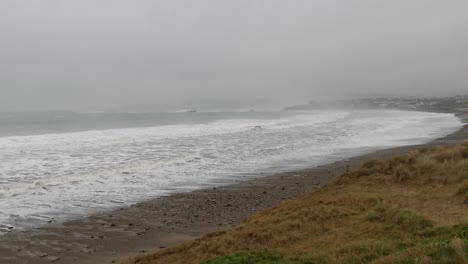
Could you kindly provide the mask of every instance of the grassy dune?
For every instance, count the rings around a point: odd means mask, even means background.
[[[288,201],[256,215],[240,226],[231,230],[211,234],[180,246],[130,260],[125,263],[179,263],[183,264],[196,263],[212,264],[283,263],[468,263],[468,142],[460,145],[444,146],[415,150],[400,156],[369,160],[359,169],[351,173],[344,174],[333,183],[318,190]]]

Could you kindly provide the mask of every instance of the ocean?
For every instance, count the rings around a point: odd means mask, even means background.
[[[278,172],[315,166],[384,148],[425,143],[456,131],[463,125],[453,114],[390,110],[318,110],[301,112],[287,111],[204,112],[154,113],[0,113],[0,232],[38,227],[51,221],[58,222],[124,206],[148,199],[170,194],[231,183]]]

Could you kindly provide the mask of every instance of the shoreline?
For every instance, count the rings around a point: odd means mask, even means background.
[[[418,147],[461,142],[468,137],[468,113],[457,114],[464,124],[460,130],[445,137],[437,139],[425,144],[385,149],[309,169],[281,173],[266,177],[262,177],[224,186],[174,194],[149,200],[118,210],[97,214],[84,218],[21,232],[7,234],[0,237],[0,263],[78,263],[82,264],[93,263],[116,263],[128,257],[176,245],[196,238],[210,232],[226,229],[238,225],[255,213],[328,183],[341,174],[358,166],[368,158],[396,154]]]

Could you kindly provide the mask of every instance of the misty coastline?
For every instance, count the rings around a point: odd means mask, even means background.
[[[3,187],[12,204],[17,203],[19,207],[3,204],[2,217],[8,217],[8,211],[12,214],[11,220],[27,223],[28,215],[34,216],[34,222],[39,223],[44,219],[58,217],[48,216],[53,212],[63,218],[62,213],[74,208],[70,213],[102,210],[138,201],[149,197],[214,185],[218,182],[240,180],[247,175],[255,175],[258,171],[275,172],[317,165],[381,148],[426,142],[435,137],[449,133],[459,125],[457,119],[449,115],[386,110],[379,111],[365,110],[352,111],[335,110],[331,111],[314,111],[307,113],[271,113],[216,114],[215,119],[208,119],[204,113],[186,113],[189,123],[147,127],[89,131],[0,138],[0,142],[5,148],[1,151],[5,156],[3,163],[8,165],[1,172],[9,177]],[[191,123],[198,114],[202,122]],[[37,205],[53,203],[58,208]],[[112,193],[112,188],[118,188],[120,193]],[[428,126],[426,122],[434,122],[434,126]],[[21,213],[15,219],[16,212]]]
[[[54,223],[52,218],[52,224],[36,229],[32,229],[28,231],[18,232],[13,230],[12,233],[1,236],[0,239],[12,238],[16,242],[12,242],[13,248],[26,246],[25,242],[42,233],[54,233],[56,229],[71,228],[69,232],[81,232],[88,233],[93,225],[92,232],[98,234],[103,232],[107,233],[108,231],[111,238],[114,231],[108,229],[108,227],[103,227],[100,224],[96,226],[95,224],[108,222],[111,228],[115,225],[119,226],[122,224],[115,224],[120,223],[131,222],[132,225],[120,230],[119,233],[123,231],[132,237],[128,230],[142,228],[144,231],[136,231],[137,234],[141,233],[142,235],[150,231],[145,228],[155,228],[158,233],[159,226],[169,226],[174,225],[185,230],[189,232],[189,234],[196,234],[198,231],[203,233],[209,230],[215,230],[219,228],[230,226],[243,220],[246,214],[257,212],[261,208],[265,208],[274,204],[276,200],[272,200],[267,203],[264,203],[265,201],[259,203],[260,196],[245,197],[245,199],[253,199],[247,204],[258,203],[259,208],[255,206],[250,209],[242,209],[243,213],[239,213],[240,207],[233,211],[238,216],[230,215],[230,220],[221,220],[214,221],[216,213],[220,209],[219,205],[224,204],[233,204],[230,202],[222,202],[220,201],[214,202],[213,207],[209,206],[210,210],[215,210],[199,219],[192,217],[197,214],[190,210],[189,210],[193,215],[187,219],[191,219],[189,222],[177,220],[164,220],[163,222],[151,223],[155,219],[154,213],[158,214],[164,212],[164,210],[171,210],[172,217],[180,218],[180,210],[179,205],[171,204],[176,201],[184,201],[183,203],[192,208],[191,202],[187,203],[187,199],[192,199],[192,195],[198,195],[202,193],[214,191],[215,193],[222,192],[222,196],[229,195],[225,193],[225,190],[244,190],[242,186],[251,186],[256,190],[263,190],[266,188],[272,188],[276,190],[279,200],[284,199],[287,197],[292,197],[304,191],[311,186],[319,186],[331,180],[333,175],[337,175],[341,172],[348,170],[351,166],[355,166],[356,162],[374,154],[366,154],[366,155],[349,159],[346,155],[336,159],[332,158],[331,161],[336,161],[330,165],[321,165],[315,168],[307,169],[308,165],[299,171],[296,170],[299,168],[289,167],[283,167],[287,165],[278,165],[275,169],[267,173],[267,170],[262,170],[262,173],[258,172],[254,178],[250,178],[235,180],[237,182],[232,186],[234,180],[229,181],[223,180],[219,180],[215,181],[213,187],[209,187],[208,189],[194,190],[187,192],[181,189],[177,190],[172,194],[158,198],[135,204],[129,207],[124,207],[116,211],[108,211],[104,213],[100,213],[77,220],[68,221],[64,223]],[[295,175],[298,173],[302,175],[301,171],[304,169],[307,171],[313,171],[317,169],[321,171],[316,174],[318,178],[304,178],[304,180],[311,181],[302,187],[306,189],[300,188],[292,192],[290,192],[285,196],[281,188],[285,188],[284,186],[291,184],[291,176],[285,177],[276,175]],[[141,207],[146,208],[146,206],[151,206],[144,210],[150,210],[149,215],[144,216],[144,214],[135,218],[138,213],[133,216],[126,214],[132,211],[131,215],[137,212],[133,210],[140,210]],[[376,153],[386,153],[396,151],[401,151],[401,149],[407,149],[412,147],[400,147],[392,150],[381,150]],[[374,150],[361,150],[364,152],[354,152],[354,154],[350,153],[350,156],[362,155],[363,153],[374,152]],[[456,113],[456,114],[466,125],[467,115],[465,114]],[[165,235],[172,238],[173,231],[165,229]],[[203,220],[202,223],[192,226],[191,221],[197,222],[194,220]],[[467,128],[465,124],[465,127],[451,135],[456,135]],[[136,222],[140,223],[138,228],[137,227],[133,228]],[[283,181],[274,183],[278,177]],[[287,187],[288,191],[290,188],[294,189],[297,187],[293,186]],[[439,139],[434,141],[435,143],[444,141]],[[188,230],[199,230],[193,233]],[[152,226],[150,227],[143,228],[144,225]],[[94,237],[100,235],[91,235],[88,237]],[[225,201],[232,201],[230,197]],[[214,224],[217,222],[221,222],[224,224]],[[160,216],[160,217],[165,218],[170,216],[166,215],[164,217]],[[450,138],[451,134],[444,138]],[[211,226],[210,228],[204,227],[201,226]],[[102,220],[103,216],[107,220]],[[100,254],[100,249],[96,253]],[[203,211],[202,209],[196,209],[196,211],[200,210]],[[278,174],[281,170],[283,173]],[[184,239],[180,240],[175,241],[184,241]],[[219,187],[223,185],[227,187]],[[103,235],[101,236],[105,237],[108,235]],[[142,245],[137,243],[136,245]],[[343,159],[345,160],[337,161]]]
[[[296,262],[297,255],[271,255],[262,248],[277,250],[268,243],[288,244],[299,234],[310,237],[311,230],[332,234],[328,243],[305,241],[301,247],[330,247],[319,253],[306,250],[303,254],[323,254],[312,263],[349,263],[347,257],[360,257],[353,262],[392,262],[468,261],[468,226],[454,223],[467,216],[468,192],[467,160],[468,140],[468,15],[468,1],[325,1],[240,0],[236,1],[192,0],[79,0],[0,0],[0,264],[97,263],[156,264],[155,255],[124,261],[129,258],[159,251],[175,253],[163,264],[219,264],[230,258],[236,264],[250,257],[229,247],[235,244],[268,261],[279,256],[279,263]],[[246,240],[221,235],[249,224],[250,217],[273,222],[244,233]],[[335,227],[342,217],[354,228],[348,237]],[[194,247],[169,248],[191,240],[205,245],[199,256]],[[257,217],[265,212],[289,213],[281,218]],[[375,195],[385,191],[390,188],[385,207]],[[313,197],[325,189],[330,205]],[[375,240],[371,229],[394,238]],[[310,194],[317,210],[299,196]],[[209,245],[210,239],[197,239],[204,236],[227,240]],[[286,207],[303,201],[301,212]],[[420,210],[431,199],[433,212]],[[275,239],[280,228],[289,239]],[[358,199],[361,209],[344,200]],[[299,222],[289,212],[306,215]],[[407,204],[400,196],[412,191]],[[249,247],[254,238],[266,242]],[[429,197],[436,188],[441,196]],[[354,235],[357,240],[341,247]],[[353,194],[339,194],[342,187]],[[333,183],[345,179],[345,185]],[[414,213],[402,208],[406,204]],[[424,179],[435,179],[434,185]],[[410,222],[406,231],[400,228]]]

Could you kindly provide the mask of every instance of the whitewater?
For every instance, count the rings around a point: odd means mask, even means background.
[[[425,143],[454,132],[462,126],[461,121],[452,114],[390,110],[322,110],[318,111],[292,112],[281,111],[264,113],[180,113],[169,115],[145,116],[145,122],[135,123],[127,116],[116,125],[115,114],[111,123],[107,116],[98,114],[80,120],[81,124],[68,129],[57,129],[64,122],[71,125],[79,121],[72,119],[53,124],[27,124],[28,130],[21,130],[13,117],[4,117],[0,122],[1,126],[9,127],[8,133],[0,134],[0,230],[5,232],[40,226],[50,222],[58,222],[124,206],[163,195],[230,183],[276,172],[311,167],[385,148]],[[96,123],[99,130],[89,130]]]

